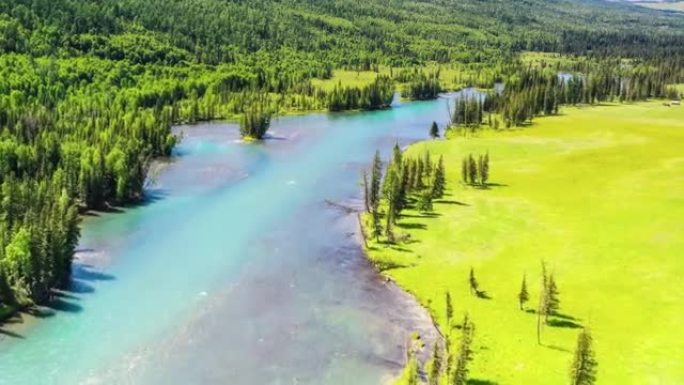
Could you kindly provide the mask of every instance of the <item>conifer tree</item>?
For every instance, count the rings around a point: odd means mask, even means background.
[[[369,189],[370,189],[368,178],[368,174],[366,170],[364,169],[362,173],[362,179],[364,199],[364,207],[366,212],[370,212],[371,210],[370,193]]]
[[[522,310],[524,310],[524,306],[525,304],[529,299],[529,294],[527,288],[526,280],[526,276],[524,274],[522,281],[520,292],[518,294],[518,299],[521,311]]]
[[[375,209],[371,211],[372,226],[372,234],[378,243],[383,231],[382,226],[380,222],[380,215],[377,209]]]
[[[440,136],[439,132],[439,128],[436,122],[434,120],[430,128],[430,137],[434,139],[439,138]]]
[[[439,159],[436,166],[433,179],[432,188],[433,198],[443,198],[446,186],[445,170],[444,165],[443,156],[440,155]]]
[[[380,202],[380,189],[382,181],[382,163],[379,151],[376,150],[374,157],[371,171],[371,175],[369,197],[370,206],[372,211],[377,211],[378,206]]]
[[[433,211],[433,205],[432,190],[425,189],[419,194],[417,204],[417,208],[420,212],[427,213]]]
[[[439,346],[436,341],[433,346],[433,354],[428,366],[429,368],[427,378],[427,385],[439,385],[441,377],[442,371],[442,357]]]
[[[596,372],[597,362],[593,350],[593,340],[590,331],[585,327],[578,336],[577,344],[573,361],[571,366],[570,373],[571,385],[593,385],[596,381]]]
[[[461,172],[461,179],[463,184],[468,184],[469,182],[469,164],[468,159],[469,158],[465,157],[462,159]]]
[[[479,291],[479,286],[478,282],[475,277],[474,268],[471,267],[469,275],[469,285],[471,294],[473,294],[477,295]]]
[[[488,151],[482,158],[482,165],[480,171],[480,176],[481,184],[486,186],[489,179],[489,156]]]
[[[393,230],[394,218],[394,214],[392,209],[388,208],[386,216],[385,231],[385,235],[388,243],[392,244],[395,243],[395,239]]]
[[[446,329],[446,334],[450,334],[449,333],[451,329],[451,321],[453,317],[453,306],[451,297],[449,291],[447,291],[445,295],[446,309],[446,325],[447,325]]]
[[[545,264],[542,260],[542,276],[538,307],[536,312],[537,316],[537,329],[536,327],[537,334],[537,341],[541,346],[541,335],[543,324],[542,319],[545,313],[546,294],[547,290],[548,282],[548,278]]]
[[[551,274],[548,279],[544,296],[544,315],[547,322],[550,315],[554,315],[559,310],[560,302],[558,298],[559,293],[557,287],[553,274]]]
[[[472,345],[474,334],[474,325],[470,320],[468,314],[465,314],[461,328],[462,334],[458,354],[455,365],[454,372],[452,376],[452,385],[464,385],[467,383],[469,370],[468,365],[472,358],[473,354]]]
[[[475,159],[472,155],[472,154],[468,156],[468,178],[470,185],[474,185],[478,183],[478,172],[477,165]]]

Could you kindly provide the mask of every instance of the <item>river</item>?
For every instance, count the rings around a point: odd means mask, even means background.
[[[436,336],[426,313],[406,294],[374,273],[359,247],[356,216],[328,202],[360,207],[360,169],[368,167],[375,149],[380,149],[386,158],[395,142],[403,145],[427,137],[430,124],[435,119],[442,127],[448,118],[445,98],[476,92],[470,89],[432,101],[403,103],[396,100],[391,110],[282,117],[273,122],[269,139],[260,144],[241,144],[235,124],[211,123],[174,128],[184,136],[171,158],[150,178],[143,206],[85,217],[74,267],[74,281],[70,290],[63,292],[53,307],[20,324],[2,326],[0,337],[0,384],[17,385],[32,384],[166,384],[380,384],[395,375],[404,363],[404,345],[411,332],[418,331],[430,340]]]

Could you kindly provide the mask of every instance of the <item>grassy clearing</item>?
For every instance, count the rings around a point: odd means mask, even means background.
[[[658,102],[631,105],[565,109],[562,116],[538,119],[532,127],[501,133],[486,132],[475,138],[422,142],[410,147],[407,153],[417,155],[426,150],[445,157],[449,195],[435,204],[435,215],[425,216],[409,209],[399,222],[399,231],[410,234],[411,240],[391,248],[369,241],[369,255],[390,276],[419,299],[431,311],[441,328],[445,331],[445,291],[451,291],[457,321],[468,311],[476,324],[475,351],[471,377],[487,384],[565,384],[580,325],[592,327],[599,366],[598,382],[605,384],[671,384],[684,382],[684,340],[678,334],[684,322],[684,240],[682,223],[684,216],[684,107],[664,107]],[[543,259],[555,275],[561,295],[561,313],[568,317],[554,319],[558,326],[543,328],[543,346],[536,344],[535,315],[518,309],[517,294],[525,273],[531,297],[528,308],[535,309],[540,286],[540,263]],[[460,185],[460,161],[465,154],[489,152],[491,159],[491,183],[496,184],[485,190]],[[468,271],[473,266],[482,289],[493,298],[488,300],[475,298],[468,290]]]
[[[449,91],[457,90],[467,86],[469,81],[476,82],[480,79],[488,79],[492,77],[489,70],[484,69],[480,71],[473,69],[466,68],[457,63],[450,65],[446,65],[434,63],[430,63],[420,68],[424,73],[429,74],[439,70],[440,74],[440,83],[442,87]],[[327,91],[334,89],[338,84],[347,87],[362,87],[371,84],[379,75],[390,76],[399,74],[404,68],[391,68],[387,66],[380,66],[377,72],[373,71],[363,71],[335,70],[331,79],[312,79],[312,85]],[[406,84],[399,83],[397,86],[400,91]]]

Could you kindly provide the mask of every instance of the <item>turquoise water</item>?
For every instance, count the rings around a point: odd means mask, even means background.
[[[74,284],[48,312],[24,325],[10,325],[11,331],[0,335],[0,384],[361,384],[377,384],[395,373],[403,362],[403,347],[408,334],[416,329],[429,334],[428,322],[410,298],[372,273],[357,244],[356,216],[325,202],[330,201],[359,207],[359,176],[377,148],[387,154],[394,143],[404,144],[426,137],[431,121],[445,122],[448,118],[445,99],[427,102],[396,103],[392,110],[338,114],[318,114],[278,119],[272,126],[271,138],[261,144],[240,144],[235,124],[215,123],[176,128],[184,136],[172,159],[150,178],[146,205],[86,218],[74,270]]]

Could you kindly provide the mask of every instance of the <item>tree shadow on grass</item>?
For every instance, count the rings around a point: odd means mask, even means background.
[[[476,379],[469,379],[466,381],[466,385],[497,385],[497,382],[491,381],[492,380]]]
[[[570,320],[562,319],[552,318],[547,321],[547,325],[551,326],[552,327],[565,328],[578,329],[583,327],[580,324]]]
[[[398,223],[396,226],[403,229],[410,230],[415,230],[417,229],[422,230],[426,230],[427,228],[428,227],[424,224],[420,223]]]
[[[556,345],[552,345],[540,344],[543,346],[552,350],[554,350],[562,352],[570,353],[571,352],[567,349]]]
[[[392,270],[400,269],[410,267],[410,265],[408,264],[404,264],[393,261],[383,260],[385,261],[375,261],[373,262],[376,267],[380,272],[384,272]]]
[[[481,299],[491,300],[492,298],[486,291],[482,290],[477,290],[476,292],[476,296]]]
[[[469,204],[454,200],[435,200],[434,203],[439,204],[455,205],[464,206],[469,206]]]
[[[401,216],[403,218],[437,218],[441,216],[439,213],[431,212],[427,213],[423,213],[416,215],[412,214],[408,214],[402,213]]]
[[[508,185],[507,184],[495,183],[487,183],[485,184],[471,185],[471,187],[472,187],[479,190],[490,190],[493,188],[508,187]]]

